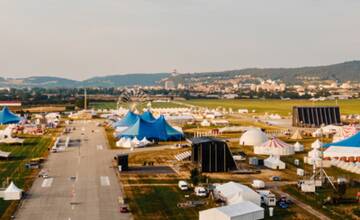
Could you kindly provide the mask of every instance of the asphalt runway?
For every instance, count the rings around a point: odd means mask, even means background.
[[[118,181],[114,170],[111,166],[111,161],[116,152],[108,149],[104,128],[96,126],[96,122],[86,122],[78,121],[68,127],[75,127],[76,130],[67,135],[73,140],[80,140],[80,143],[71,144],[65,151],[56,153],[51,153],[47,161],[44,165],[48,170],[49,178],[45,179],[41,178],[37,178],[32,186],[26,199],[24,199],[18,211],[15,215],[16,219],[45,220],[53,219],[72,220],[101,220],[124,219],[131,219],[130,214],[119,213],[120,205],[117,198],[122,195]]]

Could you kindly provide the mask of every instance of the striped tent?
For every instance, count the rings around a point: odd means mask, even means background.
[[[291,155],[295,153],[294,148],[294,146],[286,143],[275,137],[272,138],[261,145],[259,146],[254,146],[254,152],[255,154],[268,155],[277,155],[282,156],[287,155]]]

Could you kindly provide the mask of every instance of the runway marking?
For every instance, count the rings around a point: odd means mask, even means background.
[[[100,178],[100,182],[102,186],[110,186],[110,181],[108,176],[101,176]]]
[[[44,179],[42,183],[41,187],[46,188],[52,187],[51,186],[53,182],[53,178],[46,178],[48,179]]]
[[[103,145],[97,145],[97,150],[103,150]]]

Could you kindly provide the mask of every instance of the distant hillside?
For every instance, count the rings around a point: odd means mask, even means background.
[[[82,82],[81,83],[82,86],[91,86],[112,87],[116,87],[127,86],[136,85],[149,86],[154,85],[159,81],[169,76],[169,74],[167,73],[156,73],[152,74],[134,74],[114,75],[101,77],[97,77],[91,78]]]
[[[188,83],[193,81],[194,79],[210,81],[214,81],[220,78],[224,79],[229,78],[233,78],[239,75],[250,75],[266,79],[281,80],[287,83],[300,83],[302,80],[298,78],[306,76],[313,77],[317,77],[321,80],[332,79],[340,82],[349,81],[360,81],[360,61],[351,61],[342,63],[324,66],[289,68],[253,68],[216,72],[211,72],[180,74],[173,78],[176,83]],[[69,87],[118,87],[138,85],[144,86],[155,85],[160,81],[170,77],[170,73],[138,74],[133,74],[115,75],[91,78],[83,81],[79,81],[57,77],[40,76],[36,77],[20,78],[13,79],[0,77],[0,87]]]
[[[155,85],[161,80],[169,76],[169,74],[165,73],[156,73],[154,74],[136,74],[114,75],[110,76],[98,77],[91,78],[87,80],[81,81],[72,80],[64,78],[58,77],[38,76],[34,77],[20,78],[9,78],[5,79],[0,77],[0,87],[12,87],[16,88],[33,87],[53,88],[58,87],[64,88],[79,87],[118,87],[138,85],[144,86]]]
[[[306,67],[292,68],[251,68],[247,69],[226,71],[218,72],[208,72],[193,74],[188,74],[180,75],[183,80],[187,81],[186,78],[194,78],[209,77],[213,79],[220,78],[232,78],[238,75],[251,75],[256,77],[260,77],[264,79],[268,79],[281,80],[287,83],[293,83],[300,82],[299,77],[307,76],[314,77],[319,77],[319,79],[324,80],[330,79],[334,80],[338,80],[339,82],[350,81],[360,81],[360,61],[352,61],[343,63],[325,66]]]

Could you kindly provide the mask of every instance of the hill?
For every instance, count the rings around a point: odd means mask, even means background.
[[[130,86],[135,85],[148,86],[155,85],[161,80],[169,76],[169,74],[167,73],[155,73],[153,74],[134,74],[114,75],[101,77],[97,77],[91,78],[80,83],[83,86],[90,86],[111,87],[115,87]]]
[[[360,61],[351,61],[342,63],[324,66],[307,67],[291,68],[252,68],[237,70],[226,71],[216,72],[207,72],[192,74],[186,74],[177,76],[178,80],[189,81],[189,78],[208,78],[205,80],[215,80],[219,78],[225,79],[228,78],[233,78],[239,75],[251,75],[256,77],[260,77],[264,79],[282,80],[287,83],[293,83],[302,82],[301,77],[317,77],[321,80],[336,80],[340,82],[349,81],[359,81],[360,71]]]
[[[94,77],[83,81],[79,81],[58,77],[41,76],[22,78],[6,78],[0,77],[0,87],[46,87],[44,88],[56,87],[118,87],[138,85],[143,86],[148,86],[155,85],[169,77],[173,78],[176,83],[190,83],[195,81],[214,81],[218,79],[229,79],[234,78],[240,75],[251,75],[255,77],[259,77],[266,79],[281,80],[289,84],[302,82],[301,77],[317,77],[318,80],[328,80],[326,79],[336,80],[340,82],[351,81],[359,81],[360,71],[360,61],[352,61],[342,63],[324,66],[289,68],[253,68],[215,72],[190,73],[178,75],[174,77],[170,77],[170,73],[136,74],[113,75],[100,77]]]

